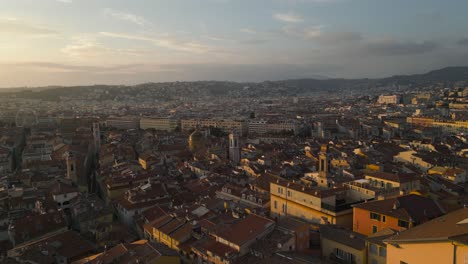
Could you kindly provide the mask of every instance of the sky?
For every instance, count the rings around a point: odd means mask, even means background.
[[[208,80],[257,81],[315,77],[346,78],[374,78],[402,74],[422,73],[443,67],[468,65],[468,1],[462,0],[198,0],[0,0],[0,87],[63,85],[134,84],[147,82]]]

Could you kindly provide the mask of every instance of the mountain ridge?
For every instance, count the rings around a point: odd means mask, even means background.
[[[118,100],[130,97],[137,98],[142,94],[158,99],[173,99],[177,97],[226,96],[262,96],[309,95],[316,93],[336,93],[348,91],[354,91],[361,93],[371,92],[383,87],[429,87],[436,84],[450,85],[458,81],[468,81],[468,66],[451,66],[421,74],[405,75],[396,75],[389,77],[372,79],[368,78],[352,79],[339,78],[321,79],[294,79],[275,81],[251,82],[207,81],[192,81],[145,83],[134,85],[98,85],[76,86],[51,86],[39,88],[23,89],[10,93],[22,98],[53,100],[58,100],[62,98],[83,98],[88,92],[104,91],[103,93],[97,92],[99,100]]]

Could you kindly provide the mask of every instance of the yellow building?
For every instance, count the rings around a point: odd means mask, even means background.
[[[420,225],[402,232],[386,240],[387,248],[387,264],[393,264],[434,263],[446,263],[463,264],[467,263],[468,257],[468,208],[463,208]]]
[[[396,234],[397,231],[389,228],[385,228],[371,235],[366,238],[367,260],[367,264],[386,264],[387,252],[387,245],[382,241]]]
[[[424,117],[407,117],[406,121],[407,123],[415,126],[428,127],[440,127],[446,130],[454,132],[462,131],[466,131],[468,128],[468,121],[464,120],[437,120],[432,118]],[[468,105],[468,104],[465,104],[465,106]]]
[[[270,210],[272,215],[281,217],[286,215],[301,218],[311,223],[322,224],[329,223],[348,227],[352,227],[352,208],[345,205],[338,205],[336,201],[336,190],[320,190],[305,186],[294,182],[290,182],[283,179],[277,179],[276,182],[270,182]]]
[[[145,236],[151,240],[165,245],[174,250],[179,250],[178,245],[190,239],[191,235],[192,228],[191,224],[170,216],[165,215],[149,223],[144,225]]]

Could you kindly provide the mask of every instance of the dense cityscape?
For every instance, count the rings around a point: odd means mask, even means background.
[[[3,263],[367,263],[450,263],[446,260],[463,259],[468,250],[466,239],[468,232],[467,186],[468,152],[467,135],[468,77],[466,68],[447,68],[426,74],[373,80],[341,80],[339,89],[329,89],[337,80],[295,80],[257,83],[203,82],[154,83],[131,86],[50,87],[27,89],[5,89],[0,98],[0,117],[1,231],[0,250]],[[438,255],[427,254],[436,247]]]
[[[0,0],[0,264],[468,264],[468,29],[468,0],[39,0]]]

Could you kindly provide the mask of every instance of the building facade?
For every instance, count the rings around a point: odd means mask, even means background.
[[[174,131],[179,126],[179,122],[177,119],[171,118],[143,118],[141,119],[140,120],[140,128],[143,129],[151,129],[167,131]]]

